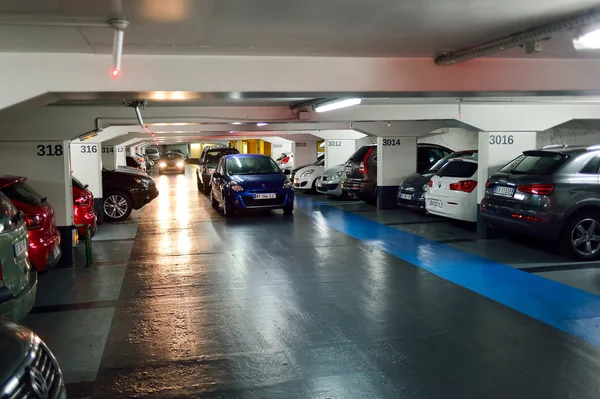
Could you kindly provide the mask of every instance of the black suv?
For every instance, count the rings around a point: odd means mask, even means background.
[[[562,250],[567,254],[581,260],[594,260],[600,258],[600,146],[588,147],[569,147],[560,145],[549,147],[539,150],[526,151],[501,169],[486,182],[485,197],[481,203],[481,216],[489,225],[533,237],[560,241]]]
[[[219,161],[224,155],[236,154],[240,153],[237,149],[229,147],[205,147],[200,157],[196,172],[198,190],[203,192],[206,196],[210,191],[211,178]]]
[[[121,221],[127,219],[133,210],[138,210],[158,196],[159,193],[154,181],[151,177],[136,173],[132,173],[102,169],[103,205],[104,215],[107,221]]]
[[[345,164],[345,175],[341,183],[343,194],[351,198],[359,198],[366,202],[371,203],[376,201],[377,195],[377,144],[360,147],[348,160]],[[421,172],[425,171],[442,158],[454,152],[445,147],[439,145],[422,143],[417,145],[417,172]]]

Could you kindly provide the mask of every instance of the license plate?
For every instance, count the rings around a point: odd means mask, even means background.
[[[20,257],[27,249],[27,241],[25,240],[21,240],[13,245],[14,253],[16,258]]]
[[[494,189],[494,194],[504,196],[513,196],[515,189],[512,187],[499,186],[495,186]]]
[[[266,193],[264,194],[254,194],[254,199],[274,199],[276,198],[276,194],[274,193]]]
[[[442,208],[442,201],[440,200],[433,199],[429,199],[428,202],[429,206],[435,208]]]
[[[400,198],[406,200],[410,200],[412,199],[412,195],[410,194],[402,194],[401,193]]]

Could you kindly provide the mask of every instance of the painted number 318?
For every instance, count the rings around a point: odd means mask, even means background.
[[[63,146],[59,144],[55,145],[38,145],[37,148],[37,155],[40,156],[63,156]]]
[[[489,142],[490,145],[512,145],[514,142],[514,136],[512,135],[490,135]]]

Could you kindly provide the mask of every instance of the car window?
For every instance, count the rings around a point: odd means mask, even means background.
[[[322,159],[318,160],[315,164],[317,166],[324,166],[325,161],[323,157]]]
[[[178,160],[182,158],[181,154],[177,153],[166,153],[168,154],[164,154],[160,157],[163,159],[170,160]]]
[[[567,155],[550,152],[534,151],[528,151],[518,157],[503,167],[500,172],[504,173],[521,174],[531,174],[544,175],[551,174],[567,160]]]
[[[145,150],[146,154],[157,154],[158,152],[158,150],[156,149],[148,148]]]
[[[11,199],[22,202],[29,205],[38,206],[42,204],[46,199],[45,197],[40,194],[25,182],[20,182],[15,184],[8,186],[2,189],[2,192]]]
[[[581,170],[579,173],[584,174],[597,174],[598,172],[598,167],[600,163],[600,158],[599,156],[595,156],[590,160],[588,162]]]
[[[215,163],[217,162],[224,156],[232,154],[237,154],[238,152],[237,151],[232,149],[232,150],[207,151],[204,160],[205,163]]]
[[[361,162],[368,151],[372,146],[363,146],[358,149],[349,159],[350,161],[357,162]]]
[[[461,160],[457,160],[449,162],[439,170],[440,171],[436,174],[440,177],[448,177],[467,178],[473,176],[477,169],[479,164],[472,162],[465,162]]]
[[[450,153],[445,156],[439,160],[434,164],[430,168],[428,171],[430,173],[435,173],[440,170],[442,166],[443,166],[451,159],[458,158],[456,157],[468,156],[473,154],[477,152],[453,152],[455,153]]]
[[[228,175],[241,175],[264,174],[281,173],[280,169],[272,159],[268,157],[234,157],[226,160],[226,167]]]

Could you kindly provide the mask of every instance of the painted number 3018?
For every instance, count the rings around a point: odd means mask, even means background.
[[[514,144],[514,136],[512,135],[490,135],[489,142],[490,145],[510,145]]]
[[[55,145],[37,145],[37,155],[40,156],[63,156],[63,146],[59,144]]]

